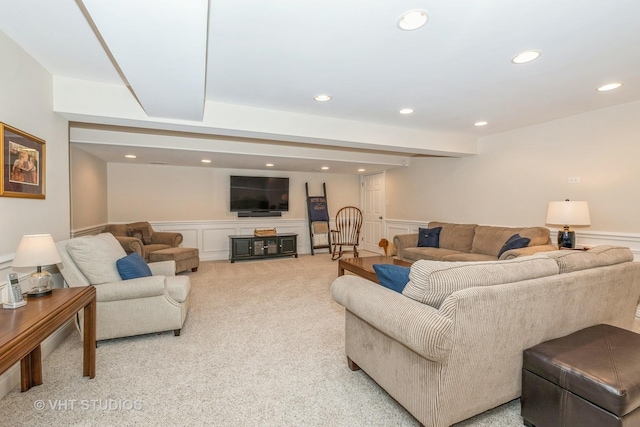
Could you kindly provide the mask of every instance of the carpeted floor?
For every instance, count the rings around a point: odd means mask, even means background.
[[[181,336],[175,338],[172,333],[155,334],[100,342],[97,351],[97,376],[92,380],[82,377],[82,346],[78,334],[72,334],[43,363],[44,384],[21,394],[18,387],[0,401],[0,424],[39,426],[129,426],[194,425],[237,426],[417,426],[417,421],[361,371],[353,372],[348,369],[344,352],[344,309],[331,299],[330,286],[337,273],[337,265],[327,253],[288,258],[230,263],[226,261],[202,262],[198,273],[189,273],[192,282],[191,307]],[[520,403],[516,400],[466,421],[457,426],[521,426]]]

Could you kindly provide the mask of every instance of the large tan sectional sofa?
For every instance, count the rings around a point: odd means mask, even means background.
[[[503,227],[469,224],[459,224],[433,221],[427,224],[427,229],[436,229],[441,227],[439,234],[439,243],[437,247],[418,247],[419,233],[398,235],[394,237],[393,241],[397,251],[397,257],[405,261],[412,262],[422,259],[429,260],[456,261],[479,261],[504,260],[539,252],[557,250],[551,243],[549,230],[544,227]],[[522,237],[531,239],[527,246],[522,248],[508,250],[499,256],[500,251],[507,240],[517,233]]]
[[[340,276],[332,284],[332,297],[345,308],[346,330],[345,350],[351,369],[362,369],[425,426],[448,426],[519,397],[521,392],[522,350],[547,340],[563,336],[589,326],[605,323],[631,330],[640,294],[640,263],[633,262],[633,255],[627,247],[598,246],[588,251],[551,251],[502,261],[468,262],[416,261],[410,268],[409,281],[402,294],[355,275]]]

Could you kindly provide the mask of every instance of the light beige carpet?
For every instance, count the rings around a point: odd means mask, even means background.
[[[337,274],[337,262],[331,262],[329,253],[288,258],[230,263],[226,261],[202,262],[198,273],[188,273],[192,281],[191,306],[181,337],[174,337],[173,333],[155,334],[101,342],[97,350],[97,376],[92,380],[82,377],[82,346],[77,333],[72,334],[43,363],[44,384],[21,394],[17,388],[0,400],[0,425],[59,426],[129,426],[201,425],[224,426],[417,426],[417,421],[361,371],[353,372],[348,369],[344,352],[344,309],[331,299],[330,287]],[[519,401],[514,401],[464,422],[459,426],[521,426]]]

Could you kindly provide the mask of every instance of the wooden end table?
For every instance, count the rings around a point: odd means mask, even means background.
[[[373,268],[373,264],[391,264],[409,267],[411,263],[396,259],[392,257],[382,256],[373,256],[371,257],[364,257],[341,259],[339,260],[338,269],[338,276],[342,276],[346,270],[376,283],[380,283]]]
[[[28,298],[25,306],[15,309],[0,309],[0,374],[4,372],[17,362],[21,361],[21,392],[26,391],[33,386],[42,384],[42,372],[41,345],[42,341],[76,315],[77,311],[84,310],[83,367],[83,376],[95,377],[96,319],[96,291],[93,286],[53,289],[51,295],[35,298]]]

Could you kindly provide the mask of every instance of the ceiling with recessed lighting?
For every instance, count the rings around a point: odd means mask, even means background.
[[[333,173],[346,153],[383,155],[382,169],[403,164],[413,155],[465,156],[477,153],[476,138],[640,99],[640,31],[637,26],[640,4],[637,0],[615,0],[607,4],[594,0],[514,2],[510,0],[390,0],[340,2],[333,0],[296,2],[238,0],[109,0],[0,0],[0,28],[53,75],[53,109],[72,121],[72,142],[101,153],[134,144],[139,133],[189,134],[178,143],[144,144],[144,155],[137,158],[158,157],[171,164],[182,164],[181,156],[204,167],[263,168],[268,160],[277,167],[317,170],[328,164]],[[402,30],[401,16],[412,9],[421,12],[408,22],[424,21],[422,28]],[[541,53],[534,61],[514,64],[517,54],[528,51]],[[343,161],[354,174],[359,167],[370,171],[377,160],[371,158],[369,166]],[[600,86],[617,82],[623,85],[611,91],[596,91]],[[315,101],[316,95],[327,95],[324,102]],[[200,162],[208,154],[211,164]],[[93,126],[101,132],[84,132]],[[244,154],[245,147],[257,150]],[[124,157],[123,150],[112,157]]]

